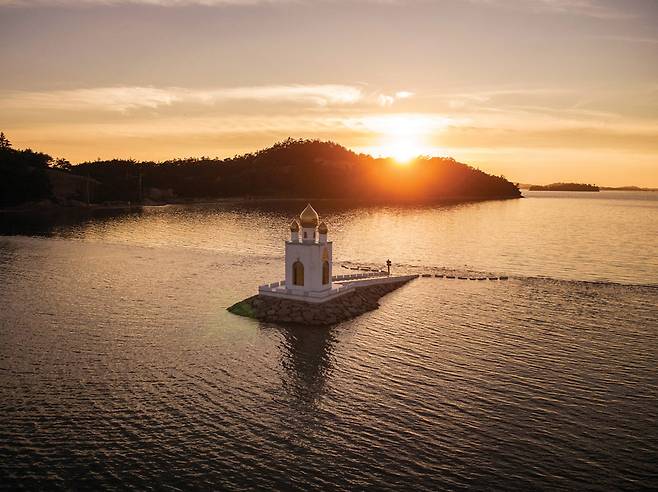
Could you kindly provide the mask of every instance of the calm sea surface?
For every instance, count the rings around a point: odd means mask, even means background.
[[[633,490],[658,488],[658,193],[535,193],[519,200],[413,207],[358,206],[326,201],[314,201],[334,243],[335,274],[347,266],[380,266],[390,257],[394,272],[468,272],[510,276],[509,281],[478,281],[420,278],[383,298],[380,309],[330,328],[283,327],[234,316],[225,307],[254,293],[258,284],[282,279],[283,240],[288,236],[287,225],[306,203],[270,201],[148,208],[139,213],[90,218],[2,219],[0,225],[0,329],[0,488],[139,489],[276,489],[297,490],[382,488],[426,490],[485,489],[542,489]]]

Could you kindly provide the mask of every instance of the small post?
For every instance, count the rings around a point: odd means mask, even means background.
[[[386,263],[388,272],[388,276],[390,276],[390,271],[391,265],[392,263],[390,259],[387,259]]]

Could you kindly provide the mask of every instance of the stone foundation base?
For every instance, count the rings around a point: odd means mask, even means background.
[[[379,307],[378,300],[384,295],[406,284],[412,278],[406,278],[401,280],[359,287],[344,295],[320,304],[314,304],[301,301],[263,296],[257,295],[244,300],[228,308],[231,313],[269,322],[302,324],[307,325],[329,325],[341,322],[355,317]]]

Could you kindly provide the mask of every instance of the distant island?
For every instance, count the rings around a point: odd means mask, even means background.
[[[8,207],[27,202],[48,202],[59,205],[77,205],[123,203],[172,203],[207,199],[237,197],[298,198],[336,198],[375,202],[500,199],[522,197],[518,187],[503,177],[491,175],[450,158],[420,157],[403,166],[390,159],[355,153],[333,142],[289,139],[257,152],[224,159],[202,157],[170,160],[162,162],[111,159],[74,164],[39,152],[14,149],[3,134],[0,143],[0,171],[4,178],[0,183],[0,206]]]
[[[649,188],[634,186],[622,186],[618,187],[600,187],[601,190],[606,191],[640,191],[645,192],[649,191],[653,192],[658,191],[658,188]]]
[[[591,191],[589,190],[562,190],[564,189],[557,190],[554,186],[572,185],[572,183],[556,183],[549,185],[544,185],[546,186],[521,183],[517,185],[520,189],[538,191]],[[620,186],[616,187],[606,186],[598,186],[599,191],[622,191],[645,192],[654,192],[658,191],[658,188],[652,188],[629,185],[630,186]],[[580,186],[597,186],[591,185],[584,185],[573,183],[573,185]],[[547,188],[552,187],[550,190]]]
[[[531,191],[562,191],[597,192],[601,190],[598,186],[590,184],[574,183],[554,183],[547,185],[531,185],[528,189]]]

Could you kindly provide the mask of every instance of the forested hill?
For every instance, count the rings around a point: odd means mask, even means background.
[[[72,165],[68,161],[30,150],[15,150],[1,133],[0,169],[4,178],[0,184],[0,206],[11,206],[25,202],[48,201],[72,205],[89,203],[157,201],[172,202],[204,198],[242,197],[337,198],[384,202],[391,201],[415,201],[509,198],[521,196],[517,187],[502,177],[492,176],[449,158],[420,158],[405,165],[393,161],[355,153],[335,143],[312,140],[287,140],[260,151],[222,160],[209,158],[172,160],[163,162],[140,162],[132,160],[101,160]]]
[[[400,165],[389,159],[377,159],[365,154],[357,154],[335,143],[312,140],[288,140],[263,150],[223,160],[206,158],[165,161],[160,163],[117,160],[88,162],[72,167],[72,172],[98,180],[103,184],[97,195],[100,200],[137,200],[141,178],[143,193],[186,198],[252,196],[303,198],[344,198],[377,201],[398,200],[473,199],[517,197],[521,194],[516,186],[502,177],[490,175],[448,158],[420,158],[406,165]]]
[[[529,188],[530,191],[574,191],[597,192],[601,189],[596,185],[580,183],[554,183],[547,185],[531,185]]]

